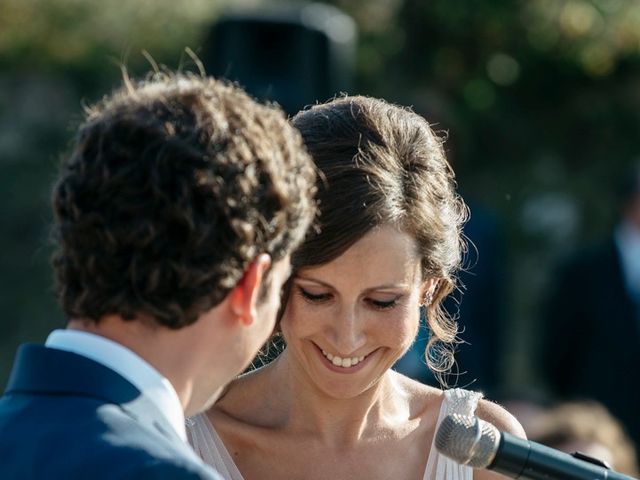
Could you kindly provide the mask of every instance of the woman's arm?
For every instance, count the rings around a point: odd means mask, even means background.
[[[502,407],[489,401],[481,400],[478,405],[476,413],[479,418],[492,424],[501,432],[507,432],[511,434],[523,438],[527,438],[523,428],[515,417],[508,412]],[[474,480],[504,480],[504,476],[486,469],[474,469]]]

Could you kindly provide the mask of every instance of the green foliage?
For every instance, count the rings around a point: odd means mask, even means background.
[[[119,74],[121,64],[136,72],[151,69],[149,63],[141,53],[145,51],[158,62],[169,61],[174,69],[185,47],[197,45],[204,30],[218,13],[221,2],[214,0],[134,0],[4,0],[0,6],[0,67],[45,72],[59,72],[63,70],[66,77],[82,89],[83,93],[100,90],[114,84]]]
[[[640,5],[637,1],[617,0],[566,0],[562,1],[548,0],[536,0],[528,3],[523,10],[523,17],[527,39],[538,50],[560,57],[577,66],[587,74],[595,77],[609,75],[613,73],[617,65],[630,55],[636,55],[640,47]]]

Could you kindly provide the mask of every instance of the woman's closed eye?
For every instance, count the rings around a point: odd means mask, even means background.
[[[314,303],[320,303],[327,300],[331,299],[331,294],[324,292],[312,292],[305,289],[298,285],[298,291],[303,298],[308,301]]]
[[[296,291],[303,299],[310,303],[317,304],[323,303],[329,301],[333,298],[333,294],[329,291],[320,291],[313,289],[308,289],[301,286],[297,285]],[[362,300],[372,308],[376,310],[388,310],[397,306],[398,302],[402,295],[398,295],[391,298],[380,298],[366,297]]]
[[[370,298],[366,300],[372,307],[378,310],[385,310],[393,308],[396,306],[400,297],[396,297],[390,300],[386,300],[376,299]]]

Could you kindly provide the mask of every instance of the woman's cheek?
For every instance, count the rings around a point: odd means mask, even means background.
[[[404,345],[411,344],[414,340],[418,332],[419,322],[419,314],[414,314],[404,309],[400,309],[392,315],[390,315],[382,322],[385,334],[389,338],[396,338],[398,342]]]

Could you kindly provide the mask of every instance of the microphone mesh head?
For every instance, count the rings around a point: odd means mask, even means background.
[[[458,463],[468,465],[475,468],[487,468],[493,460],[499,445],[500,433],[495,426],[476,417],[454,414],[444,418],[436,432],[435,445],[438,451]]]

